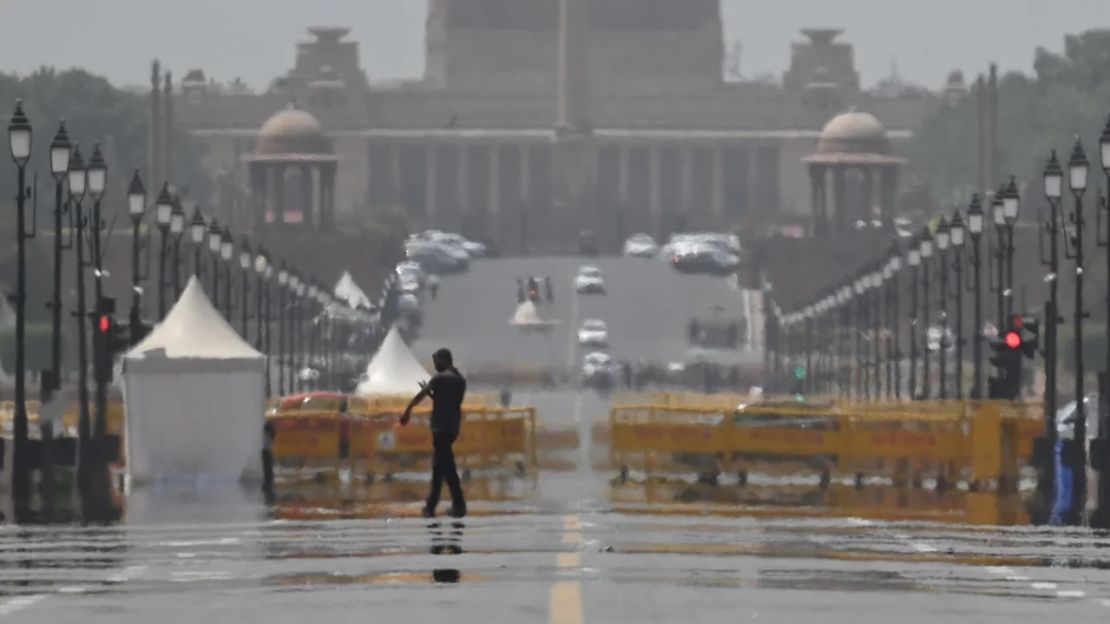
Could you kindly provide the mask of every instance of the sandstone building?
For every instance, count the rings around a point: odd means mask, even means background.
[[[900,146],[945,96],[922,91],[870,92],[861,89],[851,45],[840,41],[837,29],[804,29],[780,83],[724,80],[725,47],[719,0],[429,0],[426,28],[426,68],[423,78],[401,84],[373,85],[360,68],[358,46],[343,28],[311,28],[308,41],[298,43],[295,64],[261,95],[218,87],[195,69],[173,97],[174,118],[208,145],[207,167],[252,193],[240,199],[222,192],[216,210],[245,229],[308,227],[327,228],[389,205],[401,206],[415,227],[440,227],[495,241],[506,251],[554,249],[564,245],[581,229],[597,230],[608,244],[638,230],[660,235],[674,230],[796,224],[817,232],[830,220],[825,194],[810,186],[822,161],[817,141],[829,120],[850,109],[868,112],[875,122],[836,124],[839,133],[860,127],[864,135],[827,137],[840,153],[870,152],[878,139],[893,163]],[[852,216],[891,215],[897,177],[885,179]]]

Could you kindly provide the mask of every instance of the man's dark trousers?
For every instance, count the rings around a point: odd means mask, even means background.
[[[444,479],[446,481],[452,497],[453,506],[457,508],[464,504],[464,497],[456,466],[454,454],[452,447],[458,436],[457,434],[441,433],[433,433],[433,463],[431,489],[426,503],[429,508],[433,508],[438,504]]]

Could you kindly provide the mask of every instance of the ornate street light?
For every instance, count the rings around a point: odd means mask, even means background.
[[[14,445],[12,490],[15,503],[21,517],[31,498],[30,466],[28,452],[29,439],[28,432],[29,427],[26,405],[26,372],[25,353],[26,333],[25,320],[26,298],[26,241],[35,235],[34,229],[35,221],[33,216],[31,231],[27,228],[25,213],[27,196],[26,166],[31,156],[33,128],[22,108],[22,100],[17,100],[8,128],[10,154],[17,168],[17,230],[16,234],[17,252],[17,277],[15,310],[16,322],[14,411],[13,424]]]
[[[955,282],[952,292],[955,299],[956,318],[955,323],[955,362],[956,366],[955,377],[955,398],[960,399],[964,398],[963,387],[964,380],[963,373],[964,318],[963,307],[963,250],[965,245],[966,229],[959,207],[956,206],[949,224],[949,231],[954,258],[951,265],[954,272]]]
[[[50,382],[47,389],[51,393],[61,388],[62,314],[63,305],[61,295],[62,281],[63,251],[72,247],[72,241],[67,242],[63,220],[66,210],[63,194],[73,147],[67,133],[65,122],[61,121],[57,132],[50,146],[50,158],[51,172],[55,181],[53,264],[52,298],[50,303],[52,327]],[[51,423],[43,418],[42,425],[44,429],[51,428]]]
[[[1087,494],[1087,443],[1085,407],[1083,343],[1083,321],[1086,313],[1083,300],[1084,270],[1083,231],[1085,222],[1083,214],[1083,196],[1087,188],[1089,163],[1080,140],[1077,136],[1068,165],[1070,188],[1074,197],[1074,211],[1068,216],[1074,228],[1074,236],[1065,236],[1065,243],[1071,238],[1073,253],[1068,254],[1075,262],[1074,350],[1075,364],[1075,390],[1076,414],[1074,438],[1071,442],[1076,451],[1070,455],[1073,461],[1074,492],[1068,518],[1071,524],[1077,523],[1081,517],[1086,504]]]
[[[134,345],[138,343],[142,334],[141,301],[142,294],[141,281],[145,279],[140,262],[141,234],[141,227],[146,205],[146,191],[139,174],[138,169],[135,169],[128,190],[128,212],[132,222],[131,275],[132,292],[129,322],[130,344]]]
[[[168,249],[170,229],[174,207],[174,201],[167,181],[163,186],[156,201],[156,219],[160,233],[158,292],[159,320],[164,319],[166,315],[166,303],[165,290],[167,285],[166,274],[166,261],[168,254]]]

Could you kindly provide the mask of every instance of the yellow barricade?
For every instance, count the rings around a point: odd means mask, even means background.
[[[459,463],[472,467],[487,467],[505,464],[510,459],[533,462],[535,451],[535,408],[489,408],[477,409],[464,407],[463,420],[460,435],[453,448]],[[406,426],[371,427],[366,430],[367,446],[371,449],[369,467],[385,469],[403,459],[427,460],[432,450],[432,435],[428,423],[429,411],[421,410],[413,414],[412,421]]]
[[[1032,454],[1032,442],[1042,427],[1033,406],[995,401],[971,402],[940,402],[882,405],[809,405],[755,404],[733,409],[660,405],[625,405],[611,409],[611,455],[614,465],[626,469],[630,459],[641,458],[649,468],[658,465],[658,454],[698,455],[713,460],[713,470],[727,469],[759,459],[818,461],[825,469],[862,474],[875,469],[902,477],[927,471],[953,480],[961,475],[974,482],[997,482],[1008,486],[1016,481],[1018,465]],[[686,465],[699,464],[687,458]]]

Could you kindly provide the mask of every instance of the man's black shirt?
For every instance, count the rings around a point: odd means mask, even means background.
[[[433,403],[432,415],[430,425],[433,433],[451,434],[455,435],[459,433],[461,421],[461,408],[466,390],[466,380],[455,368],[436,373],[428,382],[428,387]]]

